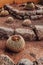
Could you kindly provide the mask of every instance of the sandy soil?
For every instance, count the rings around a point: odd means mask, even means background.
[[[6,54],[11,57],[14,61],[16,63],[22,58],[27,58],[31,60],[31,61],[35,61],[34,60],[39,58],[42,57],[43,57],[43,41],[31,41],[33,42],[26,41],[26,46],[24,50],[19,53],[15,53],[10,51],[6,49],[5,50],[6,42],[8,40],[0,40],[0,54],[4,54],[2,53]],[[14,18],[14,22],[11,24],[9,24],[5,22],[7,17],[9,16],[6,17],[0,17],[0,26],[8,27],[15,28],[13,29],[20,27],[20,28],[23,27],[22,24],[23,20],[18,20]],[[43,18],[39,20],[35,20],[33,21],[32,19],[32,23],[35,25],[43,25]],[[13,7],[15,7],[14,4]],[[12,15],[8,15],[10,16]],[[16,8],[17,8],[17,7],[16,6]]]

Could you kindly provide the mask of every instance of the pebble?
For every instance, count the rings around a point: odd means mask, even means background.
[[[22,59],[16,64],[19,65],[33,65],[32,61],[31,61],[28,59]]]

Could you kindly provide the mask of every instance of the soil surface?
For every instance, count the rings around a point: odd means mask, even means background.
[[[22,58],[27,58],[31,60],[31,61],[35,61],[34,60],[39,58],[42,57],[43,57],[43,40],[41,41],[26,41],[26,46],[24,50],[19,53],[15,53],[11,51],[5,49],[6,43],[7,40],[0,40],[0,54],[6,54],[11,57],[14,61],[16,63]],[[0,17],[0,26],[9,27],[14,29],[17,28],[24,28],[22,25],[23,20],[19,20],[14,18],[14,22],[10,23],[12,24],[8,23],[5,22],[8,16],[6,17]],[[43,25],[43,18],[39,19],[41,20],[32,20],[32,24],[35,25]],[[21,10],[23,8],[19,7],[17,6],[19,5],[12,5],[14,8],[17,8]],[[11,16],[10,14],[9,16]],[[15,6],[16,6],[17,7],[15,7]],[[26,28],[27,28],[27,27],[26,26]]]

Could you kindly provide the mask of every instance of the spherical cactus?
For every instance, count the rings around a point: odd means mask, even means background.
[[[22,24],[25,26],[30,26],[32,23],[30,19],[25,19]]]
[[[10,23],[14,21],[14,18],[12,17],[8,17],[6,21],[6,23]]]
[[[35,7],[34,3],[32,3],[31,2],[30,7],[34,9]]]
[[[0,14],[1,16],[5,16],[9,15],[9,12],[6,10],[2,10]]]
[[[24,49],[25,47],[25,42],[22,36],[18,35],[14,35],[10,37],[9,37],[8,41],[7,39],[6,47],[12,51],[17,52],[18,52]]]
[[[35,7],[34,3],[30,3],[26,5],[26,9],[30,9],[31,10],[35,9]]]

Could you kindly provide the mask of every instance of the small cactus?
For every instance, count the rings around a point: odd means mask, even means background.
[[[5,16],[9,15],[9,12],[7,10],[3,10],[0,12],[0,16]]]
[[[15,20],[14,19],[13,17],[9,17],[6,19],[6,23],[11,23]]]
[[[22,24],[22,25],[26,26],[30,26],[32,23],[30,19],[25,19]]]

